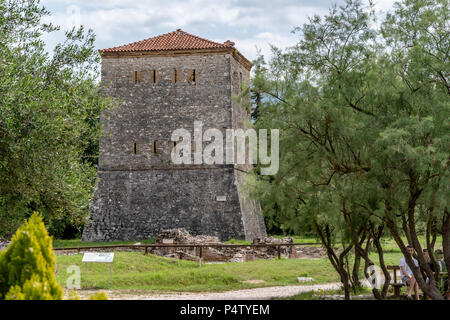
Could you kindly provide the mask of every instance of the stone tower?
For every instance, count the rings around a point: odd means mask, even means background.
[[[251,63],[235,48],[233,42],[218,43],[194,36],[179,29],[173,32],[126,45],[102,50],[102,79],[104,94],[121,99],[120,106],[104,112],[101,117],[105,132],[100,141],[100,147],[97,189],[90,206],[91,217],[86,224],[83,233],[83,241],[103,241],[147,239],[168,228],[185,228],[193,235],[204,234],[218,236],[221,240],[262,238],[267,235],[259,203],[246,197],[241,188],[250,165],[209,164],[172,164],[170,154],[175,145],[171,140],[171,134],[176,129],[183,128],[194,133],[194,121],[202,121],[204,130],[217,127],[225,135],[225,129],[244,128],[250,116],[244,107],[240,106],[234,96],[239,95],[242,86],[248,85]]]

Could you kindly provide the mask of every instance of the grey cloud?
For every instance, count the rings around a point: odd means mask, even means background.
[[[80,7],[82,24],[93,29],[97,36],[97,48],[106,48],[144,39],[181,28],[186,31],[208,39],[222,42],[229,39],[235,42],[237,47],[250,59],[256,58],[256,45],[267,55],[269,51],[269,43],[282,47],[295,44],[296,38],[290,33],[294,27],[300,26],[307,21],[307,17],[317,13],[322,14],[336,1],[326,0],[282,0],[273,2],[256,0],[246,0],[242,1],[230,0],[217,1],[197,0],[174,0],[169,2],[152,0],[118,0],[100,1],[74,0],[44,0],[43,4],[53,12],[53,21],[57,24],[64,24],[67,19],[66,12],[68,6],[73,5]],[[345,0],[339,0],[339,4]]]

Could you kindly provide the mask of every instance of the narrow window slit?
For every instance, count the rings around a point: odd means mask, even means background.
[[[176,141],[170,141],[170,152],[172,153],[174,150],[176,146]]]
[[[177,71],[176,69],[173,69],[173,77],[172,82],[174,83],[178,82],[178,78],[177,80],[178,76]]]

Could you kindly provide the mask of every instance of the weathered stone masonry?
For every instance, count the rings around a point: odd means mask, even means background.
[[[155,236],[164,229],[184,227],[193,235],[206,234],[216,236],[222,240],[263,238],[266,233],[259,205],[256,201],[247,199],[242,189],[246,174],[239,171],[232,165],[175,165],[170,162],[171,134],[175,129],[184,128],[193,133],[194,121],[203,121],[203,129],[216,128],[222,131],[225,136],[225,129],[245,127],[249,115],[232,97],[240,92],[241,83],[249,83],[249,67],[238,61],[235,50],[206,51],[202,50],[189,50],[181,52],[172,51],[155,54],[147,52],[103,55],[102,64],[102,80],[105,94],[123,99],[120,106],[104,113],[101,118],[105,133],[100,140],[99,179],[96,191],[90,207],[91,216],[83,232],[83,241],[139,240]],[[240,165],[237,169],[248,170],[249,165]],[[195,83],[191,78],[195,72]],[[183,32],[181,36],[190,35]]]

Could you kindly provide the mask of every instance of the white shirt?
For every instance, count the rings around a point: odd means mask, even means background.
[[[400,275],[401,277],[405,276],[402,271],[401,267],[403,266],[404,267],[406,272],[408,275],[412,275],[413,272],[412,271],[408,264],[406,263],[405,258],[406,257],[402,257],[400,260],[399,266],[400,268]],[[419,265],[418,262],[415,258],[411,257],[416,267],[420,266]]]

